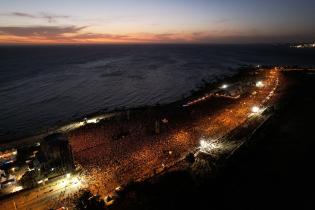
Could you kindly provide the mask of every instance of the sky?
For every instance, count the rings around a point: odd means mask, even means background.
[[[0,44],[33,44],[102,43],[275,43],[298,42],[308,42],[315,41],[315,0],[67,0],[0,0]]]

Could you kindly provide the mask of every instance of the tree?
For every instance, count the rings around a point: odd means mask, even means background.
[[[105,204],[104,200],[99,197],[101,196],[95,196],[88,190],[84,190],[78,198],[75,203],[76,209],[83,210],[90,209],[97,210],[101,210],[105,209]]]
[[[23,187],[24,188],[32,188],[36,186],[37,186],[38,182],[41,178],[41,175],[39,170],[33,170],[31,171],[27,171],[22,177],[19,182],[20,182],[20,183]]]

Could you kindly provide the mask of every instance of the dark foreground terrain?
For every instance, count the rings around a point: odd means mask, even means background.
[[[278,107],[273,117],[260,129],[256,133],[247,144],[237,151],[228,161],[221,165],[211,166],[211,170],[200,176],[196,176],[189,168],[182,170],[176,170],[144,183],[138,183],[129,185],[111,207],[111,209],[210,209],[315,209],[315,182],[314,157],[315,139],[314,135],[315,103],[315,74],[308,72],[284,72],[285,77],[289,85],[285,92],[282,102]]]

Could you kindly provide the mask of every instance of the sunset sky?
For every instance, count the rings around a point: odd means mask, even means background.
[[[48,1],[43,0],[0,0],[0,44],[7,44],[28,43],[41,44],[86,43],[267,43],[315,41],[315,0],[309,0],[185,0],[61,0]]]

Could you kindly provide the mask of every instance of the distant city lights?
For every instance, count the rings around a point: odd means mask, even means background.
[[[302,48],[315,48],[315,43],[305,43],[303,44],[299,44],[291,46],[293,48],[299,48],[297,49]]]

